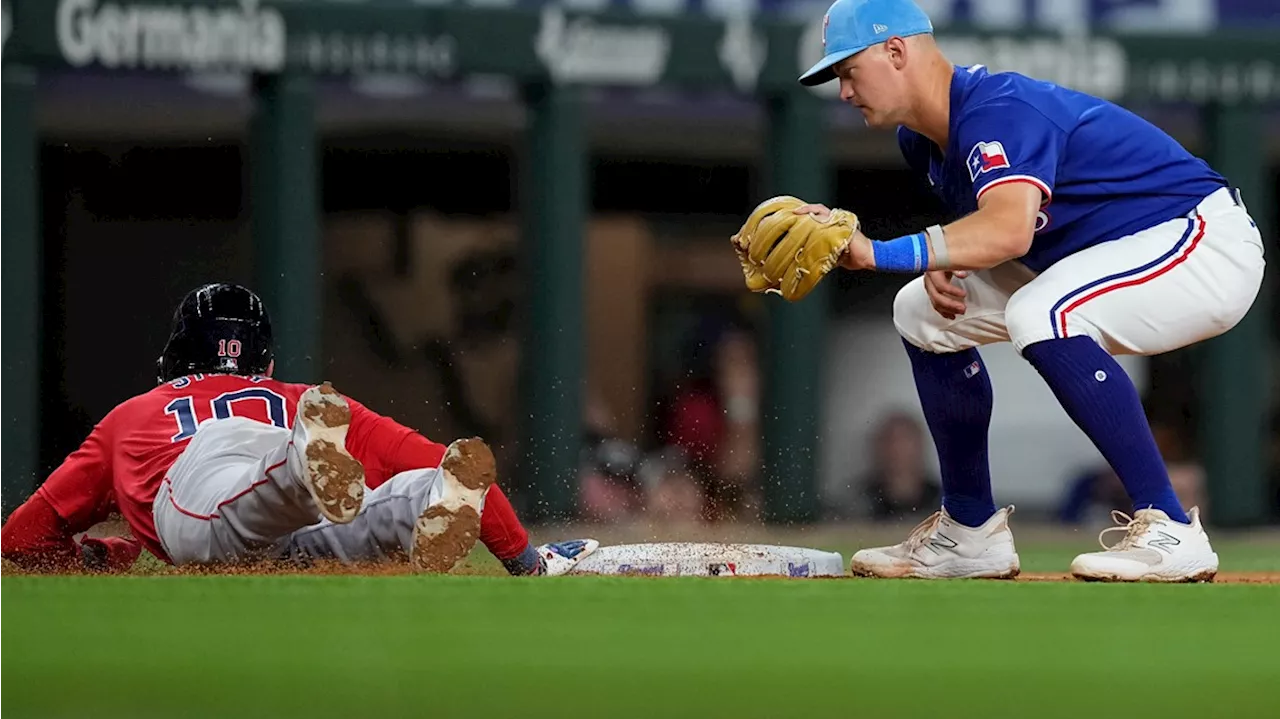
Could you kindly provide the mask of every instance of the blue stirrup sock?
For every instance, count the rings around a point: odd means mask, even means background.
[[[992,495],[988,451],[988,435],[993,403],[992,387],[984,365],[976,349],[943,354],[924,351],[903,340],[910,360],[921,405],[938,454],[943,490],[943,505],[953,520],[972,528],[983,524],[997,512]]]
[[[505,560],[501,560],[502,566],[512,575],[520,575],[541,574],[545,569],[540,556],[532,545],[527,545],[521,553],[515,557]]]
[[[1073,421],[1084,431],[1118,475],[1136,509],[1154,508],[1163,511],[1173,520],[1184,523],[1190,522],[1171,485],[1166,466],[1153,437],[1136,389],[1122,367],[1090,337],[1079,336],[1034,343],[1024,348],[1021,355],[1039,372]]]

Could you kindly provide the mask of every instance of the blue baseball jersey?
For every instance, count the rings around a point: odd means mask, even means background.
[[[910,168],[927,176],[934,191],[957,217],[976,211],[980,197],[988,189],[1008,182],[1025,182],[1038,186],[1044,198],[1032,245],[1021,261],[1037,273],[1074,253],[1100,243],[1115,240],[1188,213],[1208,195],[1227,185],[1226,180],[1160,129],[1131,112],[1105,100],[1015,73],[990,73],[979,64],[970,68],[956,67],[951,84],[949,139],[945,154],[927,138],[904,127],[898,130],[899,146]]]

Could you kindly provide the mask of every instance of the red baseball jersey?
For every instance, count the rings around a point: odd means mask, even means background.
[[[49,477],[37,491],[74,531],[83,531],[105,518],[117,507],[145,548],[160,558],[167,558],[158,542],[151,508],[162,480],[202,422],[240,416],[284,428],[291,427],[296,414],[297,400],[310,385],[285,383],[264,377],[196,374],[168,382],[118,405],[96,425],[86,440]],[[376,487],[401,471],[438,466],[447,448],[347,397],[353,415],[346,442],[347,450],[364,464],[368,487]]]

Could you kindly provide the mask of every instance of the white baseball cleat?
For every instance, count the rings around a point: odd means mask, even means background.
[[[1094,581],[1139,582],[1212,582],[1219,567],[1219,556],[1213,551],[1200,520],[1198,508],[1192,508],[1188,513],[1190,524],[1174,521],[1159,509],[1137,510],[1132,518],[1117,510],[1112,510],[1112,517],[1120,526],[1106,528],[1099,534],[1099,541],[1106,551],[1081,554],[1071,563],[1071,572],[1077,578]],[[1125,530],[1125,536],[1114,546],[1108,548],[1103,538],[1106,533]]]
[[[323,517],[334,523],[343,524],[351,522],[358,514],[362,504],[365,486],[364,466],[346,451],[345,441],[351,418],[351,411],[345,398],[327,382],[321,385],[309,388],[300,396],[286,460],[290,471],[308,491]]]
[[[440,497],[425,508],[415,523],[409,561],[417,571],[428,573],[447,573],[471,552],[479,536],[484,497],[496,478],[496,461],[489,447],[480,438],[460,439],[449,445],[440,466]]]
[[[536,548],[543,570],[539,573],[545,576],[560,576],[568,573],[583,559],[595,552],[599,547],[599,541],[592,539],[580,539],[544,544]]]
[[[1014,511],[1013,505],[998,510],[984,525],[974,528],[957,523],[943,508],[918,525],[905,542],[891,546],[860,550],[851,558],[850,571],[855,576],[890,578],[1013,578],[1020,573],[1020,564],[1007,519]]]

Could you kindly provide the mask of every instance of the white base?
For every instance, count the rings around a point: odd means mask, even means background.
[[[677,576],[773,576],[793,578],[846,577],[844,562],[841,554],[805,548],[755,544],[691,543],[645,543],[624,545],[602,546],[579,563],[569,574]]]

